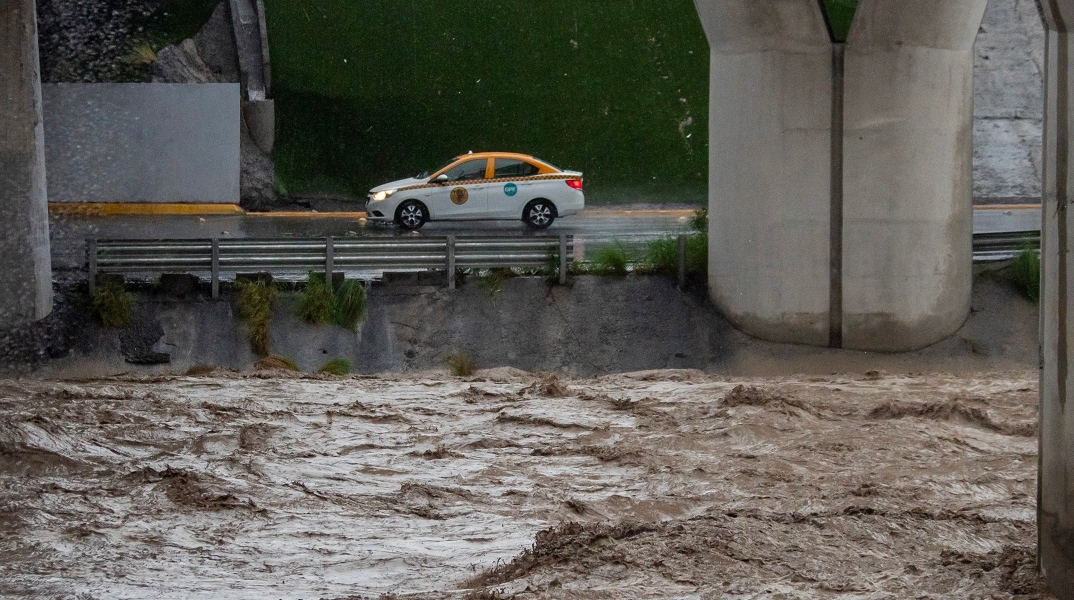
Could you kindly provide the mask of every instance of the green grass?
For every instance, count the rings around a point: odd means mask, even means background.
[[[339,358],[335,358],[324,364],[318,371],[320,373],[324,373],[339,376],[344,376],[350,373],[352,369],[352,365],[346,360]]]
[[[621,276],[627,274],[627,268],[630,261],[630,256],[628,250],[623,244],[616,242],[615,244],[599,248],[594,254],[589,271],[591,274],[604,276]]]
[[[593,204],[631,200],[697,202],[706,196],[709,48],[692,0],[638,0],[612,3],[553,0],[530,4],[419,0],[409,2],[266,0],[278,128],[275,157],[279,187],[293,194],[330,193],[361,195],[374,185],[413,174],[469,150],[512,150],[531,153],[561,167],[585,171],[587,199]]]
[[[491,296],[494,296],[502,291],[503,284],[507,281],[517,276],[513,269],[504,267],[506,268],[499,268],[489,269],[477,277],[477,282],[479,287]]]
[[[309,272],[307,283],[301,294],[297,316],[305,322],[316,325],[322,325],[332,320],[335,297],[332,287],[326,280],[324,273]]]
[[[859,0],[823,0],[822,5],[830,27],[832,35],[835,41],[842,42],[846,41]]]
[[[130,324],[133,310],[133,298],[121,282],[107,282],[96,287],[91,295],[91,303],[94,313],[106,328],[123,328]]]
[[[269,356],[269,341],[271,314],[272,305],[276,298],[278,293],[272,282],[259,281],[240,281],[235,284],[238,290],[237,307],[240,317],[247,327],[247,333],[252,349],[258,356],[265,357]]]
[[[1010,280],[1022,296],[1035,304],[1039,302],[1041,274],[1041,263],[1039,253],[1036,249],[1027,248],[1018,253],[1012,261],[1009,268]]]
[[[309,272],[308,281],[301,294],[297,316],[305,322],[316,325],[331,323],[355,332],[358,325],[363,319],[367,310],[367,295],[363,284],[356,280],[346,280],[341,283],[338,290],[334,290],[327,282],[324,273]]]
[[[332,321],[339,326],[352,331],[356,331],[358,325],[364,318],[367,312],[367,293],[362,282],[355,280],[345,280],[335,292],[332,314]]]

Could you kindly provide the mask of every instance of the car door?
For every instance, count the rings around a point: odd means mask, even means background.
[[[490,183],[487,174],[489,160],[485,158],[475,158],[462,161],[433,176],[431,182],[434,186],[428,196],[429,210],[433,219],[458,219],[479,218],[487,216],[488,209],[487,204],[488,190]]]
[[[520,218],[524,207],[527,202],[535,197],[533,186],[536,182],[531,178],[539,172],[540,168],[524,160],[513,158],[495,158],[493,167],[493,182],[488,192],[488,208],[490,216],[496,218],[508,218],[513,219]]]

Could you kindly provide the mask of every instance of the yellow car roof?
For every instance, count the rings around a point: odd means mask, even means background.
[[[507,152],[476,152],[474,153],[464,154],[456,157],[456,160],[467,158],[502,158],[529,159],[544,162],[533,156],[519,153]]]

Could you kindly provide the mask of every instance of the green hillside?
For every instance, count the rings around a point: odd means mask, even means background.
[[[277,176],[288,194],[347,193],[362,196],[371,186],[415,173],[468,150],[510,150],[534,154],[558,166],[585,171],[588,198],[592,203],[703,201],[707,179],[708,47],[692,0],[622,0],[618,2],[551,0],[527,4],[499,1],[457,0],[453,2],[362,0],[266,0],[277,115]]]

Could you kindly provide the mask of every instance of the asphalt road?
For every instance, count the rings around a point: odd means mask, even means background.
[[[402,233],[398,229],[366,222],[361,213],[331,213],[287,212],[214,215],[140,215],[94,216],[53,213],[49,219],[54,269],[75,269],[85,263],[85,239],[172,239],[246,237],[351,237],[368,236],[478,234],[529,235],[530,231],[519,221],[441,222],[429,223],[418,233]],[[686,231],[693,211],[688,209],[591,209],[574,216],[557,220],[546,233],[574,235],[577,243],[590,248],[617,241],[627,244],[635,244]],[[1036,205],[980,206],[974,210],[974,233],[1010,231],[1040,230],[1040,207]]]

